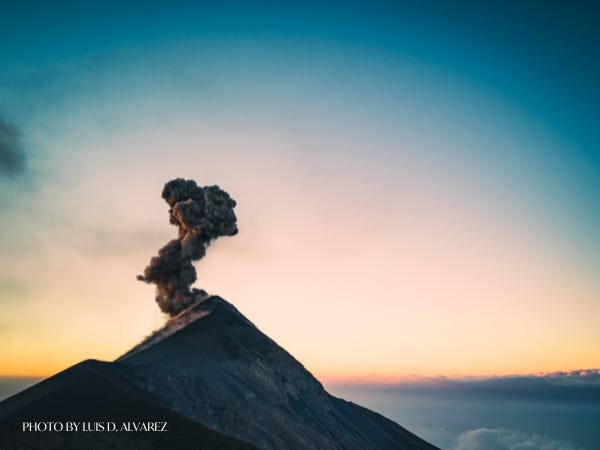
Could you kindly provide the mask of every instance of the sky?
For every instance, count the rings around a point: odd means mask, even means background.
[[[543,373],[600,367],[600,136],[600,61],[600,10],[591,2],[430,2],[284,2],[122,2],[21,3],[1,6],[0,37],[0,376],[47,376],[86,358],[115,359],[164,322],[150,286],[135,280],[158,249],[177,235],[160,195],[164,182],[177,177],[194,179],[201,185],[218,184],[237,200],[238,236],[216,240],[198,266],[198,286],[227,299],[317,376],[327,379],[395,381],[411,375],[482,376]]]

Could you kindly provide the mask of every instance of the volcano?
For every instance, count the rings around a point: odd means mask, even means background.
[[[342,449],[357,450],[380,449],[432,450],[436,448],[387,418],[353,403],[332,396],[326,392],[321,383],[294,358],[255,326],[231,304],[218,296],[211,296],[192,305],[168,321],[165,326],[113,362],[84,361],[0,403],[0,448],[157,449]],[[89,432],[22,432],[23,422],[76,421],[88,423]],[[165,432],[135,432],[119,429],[120,424],[158,423],[167,423]],[[105,428],[108,421],[119,428],[111,432],[94,429],[96,423]]]

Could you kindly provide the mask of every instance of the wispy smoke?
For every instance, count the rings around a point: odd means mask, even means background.
[[[237,202],[231,198],[228,193],[216,186],[198,187],[195,181],[178,178],[166,183],[161,196],[169,205],[170,222],[179,227],[179,238],[171,241],[159,250],[158,256],[152,258],[143,275],[138,275],[138,279],[147,283],[153,283],[157,285],[156,301],[163,312],[174,315],[186,308],[198,297],[206,294],[202,290],[190,289],[197,277],[192,261],[199,260],[205,256],[207,246],[215,239],[221,236],[232,236],[238,233],[237,220],[233,209]]]
[[[15,127],[0,118],[0,173],[11,176],[22,172],[25,166],[25,158],[19,143],[19,136]]]

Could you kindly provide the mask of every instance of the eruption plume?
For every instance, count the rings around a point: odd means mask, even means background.
[[[162,311],[172,316],[177,314],[188,306],[198,297],[205,295],[204,291],[190,288],[197,278],[193,262],[204,257],[208,246],[213,240],[221,236],[232,236],[238,233],[237,220],[233,209],[236,205],[236,201],[230,197],[228,193],[216,186],[198,187],[195,181],[178,178],[166,183],[161,196],[169,205],[170,222],[179,228],[179,237],[169,242],[159,250],[158,255],[153,257],[142,275],[138,275],[136,279],[157,285],[156,301]]]

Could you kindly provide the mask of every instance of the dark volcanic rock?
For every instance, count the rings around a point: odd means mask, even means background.
[[[160,330],[113,363],[87,360],[0,403],[0,448],[23,449],[27,448],[86,449],[252,449],[397,449],[432,450],[436,448],[383,416],[354,404],[329,395],[320,383],[299,362],[259,330],[230,304],[219,297],[209,297],[175,316]],[[169,433],[22,433],[22,420],[121,421],[168,421]]]
[[[374,412],[329,395],[318,380],[287,352],[259,330],[230,304],[219,297],[211,297],[187,310],[165,327],[163,334],[171,327],[178,330],[166,337],[160,334],[137,347],[117,360],[127,377],[140,387],[161,399],[162,404],[193,420],[226,434],[252,443],[263,449],[429,449],[435,448],[393,422]],[[182,328],[178,322],[186,322]]]
[[[0,448],[15,450],[81,450],[85,449],[100,450],[114,449],[125,450],[166,450],[179,449],[202,450],[220,449],[229,450],[258,450],[254,446],[224,435],[183,417],[175,412],[157,405],[151,395],[125,380],[116,372],[114,363],[86,360],[0,403]],[[94,422],[103,422],[104,426],[111,420],[119,429],[123,423],[167,422],[167,432],[88,431],[84,432],[22,432],[23,421],[31,422],[56,421],[75,421],[80,423],[79,430],[83,427],[82,422],[88,422],[90,430],[94,428]]]

